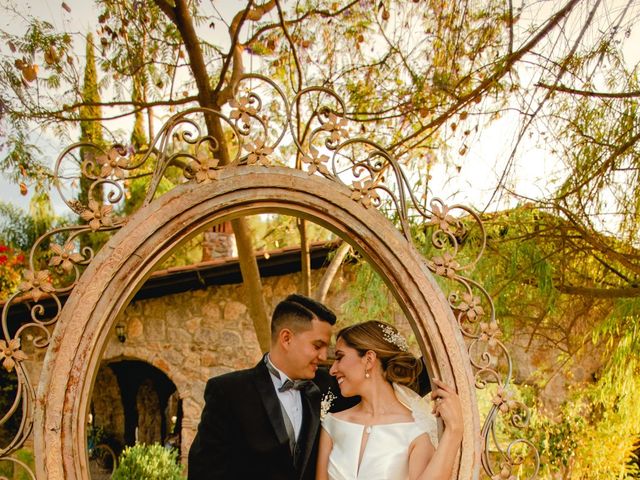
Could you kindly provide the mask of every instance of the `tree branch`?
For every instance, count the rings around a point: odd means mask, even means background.
[[[296,69],[298,75],[296,88],[294,86],[294,92],[298,92],[302,89],[303,79],[303,74],[302,70],[294,43],[290,35],[285,21],[283,12],[280,4],[277,0],[275,1],[277,8],[281,27],[284,34],[290,46]]]
[[[559,84],[554,85],[550,85],[540,81],[536,86],[547,89],[586,97],[608,98],[623,99],[640,98],[640,90],[634,90],[627,92],[603,92],[584,90],[572,88],[568,86]]]
[[[610,299],[621,298],[633,298],[640,297],[640,287],[616,288],[598,288],[578,286],[568,285],[553,285],[560,293],[571,295],[577,295],[586,297]]]
[[[258,341],[262,351],[268,351],[270,344],[270,336],[269,321],[263,296],[260,274],[254,252],[251,233],[246,218],[239,218],[231,221],[237,244],[240,266],[249,309]],[[171,7],[165,0],[154,0],[176,26],[181,35],[190,61],[190,65],[198,90],[198,101],[201,106],[219,111],[220,107],[210,86],[211,79],[207,71],[199,38],[196,33],[192,18],[189,12],[187,0],[174,0],[175,7]],[[230,161],[226,138],[219,118],[210,114],[205,116],[205,121],[209,135],[213,136],[218,142],[219,147],[218,152],[220,165],[228,165]]]
[[[234,62],[234,69],[238,59],[241,63],[241,52],[239,56],[237,51],[239,44],[239,35],[241,28],[248,16],[254,0],[250,0],[246,8],[235,15],[228,30],[232,39],[228,54],[225,57],[220,73],[218,83],[213,90],[216,94],[220,92],[224,83],[227,71],[232,61]]]
[[[391,145],[388,150],[393,150],[409,141],[418,137],[426,131],[438,126],[442,124],[459,110],[480,96],[490,87],[511,70],[511,69],[520,59],[537,45],[541,41],[563,20],[581,0],[570,0],[562,9],[558,11],[538,33],[533,38],[517,51],[506,55],[504,58],[503,65],[495,72],[482,81],[477,87],[467,94],[462,96],[452,105],[434,119],[410,135]]]
[[[275,6],[275,0],[270,0],[264,4],[256,6],[252,8],[253,0],[250,0],[246,8],[235,16],[229,28],[229,32],[232,40],[229,52],[225,59],[219,78],[219,81],[214,90],[214,94],[218,94],[216,101],[219,106],[223,105],[233,97],[238,83],[244,70],[242,58],[242,52],[244,45],[240,43],[239,36],[242,26],[246,20],[257,21],[272,10]],[[225,80],[226,73],[232,60],[233,68],[231,77],[226,87],[222,88]]]
[[[343,242],[336,251],[321,281],[316,290],[315,298],[321,302],[325,302],[329,288],[335,276],[351,248],[351,247],[347,242]]]
[[[195,96],[188,96],[178,99],[172,100],[150,101],[137,101],[131,100],[123,101],[101,102],[82,102],[64,106],[62,109],[55,111],[51,111],[52,114],[59,114],[75,110],[81,107],[107,107],[130,106],[139,107],[144,109],[146,108],[158,106],[170,106],[181,105],[197,101],[199,97]]]
[[[314,9],[306,12],[298,18],[286,21],[287,26],[291,26],[302,22],[311,16],[318,16],[324,18],[328,18],[337,17],[361,1],[359,0],[352,0],[352,1],[334,12],[331,12],[327,10]],[[247,40],[246,44],[249,45],[258,39],[265,32],[281,27],[281,23],[273,23],[271,24],[265,25],[255,32],[252,37]]]

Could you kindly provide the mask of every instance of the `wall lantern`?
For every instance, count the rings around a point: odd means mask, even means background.
[[[116,335],[119,341],[119,342],[124,343],[126,340],[125,326],[121,323],[118,323],[115,328]]]

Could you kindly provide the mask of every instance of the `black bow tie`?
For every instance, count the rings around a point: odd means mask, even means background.
[[[288,391],[292,389],[300,391],[307,390],[311,391],[315,385],[311,380],[294,380],[286,379],[283,383],[278,389],[279,392],[284,392]],[[267,368],[269,372],[277,378],[281,379],[280,373],[271,363],[267,355],[265,355],[264,360]]]
[[[285,392],[292,389],[297,390],[305,390],[312,382],[309,380],[293,380],[287,379],[278,389],[279,392]]]

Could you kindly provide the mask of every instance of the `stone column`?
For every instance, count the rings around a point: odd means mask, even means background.
[[[202,403],[197,402],[192,398],[188,396],[183,398],[182,407],[183,405],[183,413],[181,433],[181,446],[180,457],[182,465],[187,466],[189,449],[195,438],[200,420],[201,412],[203,407],[204,399],[201,395]]]
[[[188,466],[188,458],[189,450],[195,438],[197,431],[197,427],[199,423],[199,419],[196,421],[184,418],[183,420],[181,432],[181,445],[180,458],[182,465]]]

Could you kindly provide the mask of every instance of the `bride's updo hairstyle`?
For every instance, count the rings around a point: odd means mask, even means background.
[[[346,327],[339,331],[336,338],[341,339],[350,347],[355,349],[362,358],[368,350],[375,352],[382,365],[383,375],[387,381],[404,385],[416,390],[418,386],[418,377],[422,369],[422,362],[409,352],[406,340],[400,335],[395,327],[385,322],[372,320]]]

